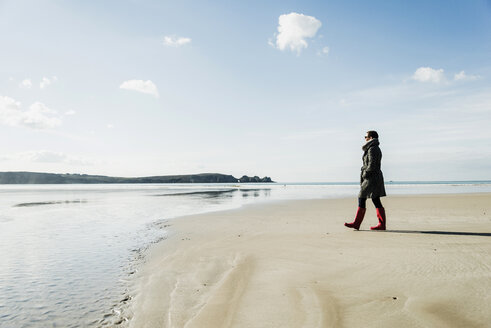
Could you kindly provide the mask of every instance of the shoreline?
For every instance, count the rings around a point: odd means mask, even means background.
[[[248,205],[235,209],[182,217],[171,220],[168,238],[152,246],[146,253],[146,262],[138,273],[132,292],[134,296],[128,309],[129,327],[325,327],[387,327],[398,325],[404,327],[425,326],[484,326],[491,318],[487,310],[491,305],[491,274],[491,246],[487,238],[491,237],[491,193],[468,193],[464,194],[398,195],[382,198],[388,217],[388,232],[366,231],[377,222],[373,205],[367,201],[367,213],[360,232],[343,227],[343,222],[352,218],[357,206],[355,198],[294,200]]]

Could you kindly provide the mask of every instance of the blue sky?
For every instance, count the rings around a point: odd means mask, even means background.
[[[448,180],[491,179],[491,1],[151,1],[147,0],[95,1],[0,1],[0,150],[0,171],[32,171],[136,176],[216,172],[236,175],[267,175],[278,181],[356,181],[358,177],[365,131],[372,128],[378,131],[384,156],[383,170],[387,180]]]

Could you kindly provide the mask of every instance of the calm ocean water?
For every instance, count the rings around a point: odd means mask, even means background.
[[[121,310],[130,299],[127,290],[129,280],[141,262],[142,251],[151,244],[165,238],[167,225],[171,220],[180,216],[236,208],[246,204],[294,199],[306,199],[351,197],[355,200],[359,186],[355,183],[279,183],[275,184],[218,184],[182,185],[177,184],[101,185],[0,185],[0,327],[89,327],[114,326],[125,320],[120,314]],[[491,181],[454,182],[419,182],[387,183],[388,195],[405,194],[491,192]]]

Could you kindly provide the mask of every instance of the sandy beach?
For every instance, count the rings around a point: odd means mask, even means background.
[[[148,250],[146,262],[137,274],[129,316],[129,327],[185,327],[189,328],[252,327],[490,327],[491,316],[491,194],[461,194],[450,195],[393,196],[382,199],[387,213],[387,232],[370,231],[369,227],[377,223],[374,207],[370,202],[360,231],[344,228],[343,223],[352,220],[356,210],[356,199],[300,200],[248,206],[240,209],[180,218],[170,221],[170,236]]]

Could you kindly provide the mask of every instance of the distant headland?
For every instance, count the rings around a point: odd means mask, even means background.
[[[240,178],[233,177],[235,176],[216,173],[209,173],[182,175],[154,176],[129,178],[121,177],[114,177],[98,175],[74,174],[61,174],[47,173],[25,172],[0,172],[0,184],[107,184],[124,183],[128,184],[133,183],[274,183],[270,177],[259,178],[258,176],[250,177],[245,175]]]

